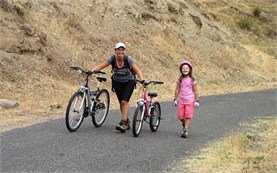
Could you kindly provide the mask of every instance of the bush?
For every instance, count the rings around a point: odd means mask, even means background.
[[[253,26],[253,21],[249,18],[244,18],[239,21],[239,25],[242,29],[247,30],[251,30],[251,29]]]
[[[260,17],[260,15],[262,11],[260,7],[256,7],[253,11],[254,18],[255,17]]]

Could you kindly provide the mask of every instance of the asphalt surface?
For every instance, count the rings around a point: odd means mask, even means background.
[[[196,111],[191,126],[189,138],[185,139],[180,137],[182,127],[176,116],[176,109],[171,102],[161,102],[163,119],[157,132],[153,133],[150,129],[148,124],[144,123],[142,131],[139,137],[135,138],[130,130],[123,134],[115,130],[115,126],[121,118],[118,110],[111,110],[104,125],[99,128],[95,128],[92,123],[90,117],[85,119],[81,127],[75,132],[71,133],[66,128],[64,119],[57,120],[8,131],[1,133],[1,168],[0,172],[155,172],[172,171],[175,164],[182,159],[186,159],[190,155],[194,154],[209,141],[218,139],[227,133],[241,129],[240,123],[245,121],[249,122],[259,118],[268,118],[276,115],[276,89],[263,91],[200,97],[201,105]],[[134,110],[132,107],[132,114]]]

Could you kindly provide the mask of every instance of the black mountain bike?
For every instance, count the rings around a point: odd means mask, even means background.
[[[107,80],[106,78],[101,76],[100,74],[105,74],[105,72],[99,71],[87,71],[79,67],[70,67],[71,70],[75,70],[81,73],[84,79],[84,81],[78,90],[74,93],[69,101],[66,111],[65,121],[67,129],[71,132],[75,132],[81,125],[85,117],[91,116],[93,125],[94,124],[95,127],[99,127],[103,124],[106,119],[109,109],[110,103],[110,99],[109,92],[105,89],[99,89],[100,83]],[[94,89],[90,89],[89,84],[89,77],[93,77],[97,83],[97,85]]]

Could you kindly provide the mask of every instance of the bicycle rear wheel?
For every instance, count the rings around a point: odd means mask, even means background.
[[[137,137],[138,137],[141,131],[143,123],[144,113],[145,109],[144,108],[144,104],[138,104],[138,105],[134,113],[133,120],[132,131],[134,136]]]
[[[80,126],[84,118],[85,109],[86,105],[86,100],[84,92],[76,91],[78,92],[74,93],[69,102],[67,107],[65,120],[67,129],[71,132],[75,132]]]
[[[160,123],[161,117],[161,108],[159,102],[154,102],[153,105],[154,108],[152,108],[150,120],[150,123],[149,123],[151,131],[154,132],[156,132],[158,129]]]
[[[92,121],[95,127],[100,127],[105,121],[108,114],[110,103],[110,99],[109,92],[105,89],[101,89],[96,96],[96,100],[95,109],[94,109],[95,111],[93,115],[92,116]]]

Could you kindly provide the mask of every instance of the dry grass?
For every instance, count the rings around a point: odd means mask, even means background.
[[[218,1],[216,0],[196,0],[196,3],[198,3],[200,8],[206,12],[209,11],[218,20],[228,27],[233,33],[237,33],[235,37],[239,40],[246,45],[250,45],[254,43],[261,50],[276,57],[277,53],[276,48],[277,45],[275,39],[276,41],[276,22],[277,12],[276,14],[277,3],[273,1],[269,0],[262,0],[264,1],[257,0],[235,1],[231,3],[227,0]],[[239,26],[239,21],[240,21],[246,18],[251,21],[252,26],[250,30],[246,31],[242,30]],[[260,9],[259,17],[256,17],[253,13],[256,9]]]
[[[208,144],[207,147],[203,148],[198,155],[193,156],[189,160],[185,160],[179,163],[176,170],[188,170],[188,172],[199,172],[203,173],[210,172],[267,172],[272,173],[277,171],[277,164],[276,160],[277,150],[277,136],[276,132],[277,128],[277,121],[276,117],[269,119],[258,120],[252,124],[243,124],[249,126],[248,132],[237,132],[227,137],[221,139],[215,142]]]

